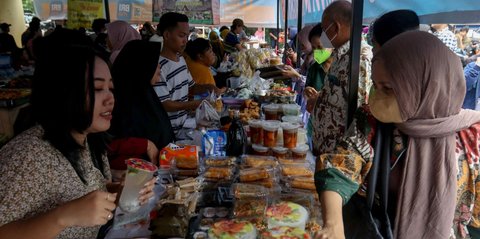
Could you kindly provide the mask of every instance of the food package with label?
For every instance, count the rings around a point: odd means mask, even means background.
[[[198,153],[197,146],[193,145],[178,146],[171,143],[168,145],[159,152],[159,156],[160,168],[169,168],[173,165],[179,169],[198,169],[199,163],[199,157]]]
[[[225,132],[221,130],[209,130],[203,135],[202,142],[202,152],[203,150],[205,156],[226,156],[226,152],[227,136]]]

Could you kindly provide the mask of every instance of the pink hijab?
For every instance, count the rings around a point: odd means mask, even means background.
[[[453,224],[456,206],[457,182],[457,161],[455,153],[456,143],[456,133],[480,121],[480,112],[461,109],[466,88],[464,75],[460,59],[436,37],[428,33],[419,31],[408,31],[397,36],[383,45],[373,59],[373,67],[384,67],[390,74],[389,78],[398,101],[402,117],[407,122],[396,124],[401,132],[409,136],[408,146],[400,185],[394,231],[394,238],[398,239],[411,238],[449,238]]]
[[[111,51],[110,62],[113,64],[116,58],[121,50],[129,41],[134,40],[141,40],[141,35],[134,28],[124,21],[115,21],[106,25],[108,37],[112,47]]]

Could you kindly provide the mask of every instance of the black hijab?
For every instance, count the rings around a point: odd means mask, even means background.
[[[113,112],[112,126],[110,131],[115,138],[135,137],[146,138],[153,142],[159,150],[166,146],[169,143],[174,141],[174,133],[170,121],[151,84],[151,81],[155,73],[157,67],[160,54],[160,46],[154,43],[146,42],[139,40],[134,40],[127,43],[114,62],[112,70],[112,74],[115,90],[115,106]]]

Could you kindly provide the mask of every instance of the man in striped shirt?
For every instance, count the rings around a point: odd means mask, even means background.
[[[201,102],[200,100],[189,101],[188,96],[190,91],[195,93],[199,93],[216,90],[212,86],[202,85],[195,85],[191,75],[188,70],[185,60],[182,55],[188,40],[189,30],[188,17],[183,14],[172,12],[162,15],[159,26],[159,33],[162,34],[164,40],[162,50],[160,56],[159,63],[161,67],[160,76],[160,81],[154,83],[154,89],[168,114],[172,126],[177,138],[177,140],[181,138],[179,132],[182,128],[187,116],[189,110],[195,110]]]

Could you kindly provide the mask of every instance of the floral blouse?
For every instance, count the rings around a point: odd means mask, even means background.
[[[342,137],[345,130],[348,102],[348,90],[350,71],[349,67],[350,57],[350,42],[348,42],[333,52],[333,63],[328,73],[328,77],[324,81],[324,86],[320,92],[314,109],[311,118],[313,129],[312,141],[316,143],[313,144],[313,153],[316,155],[334,150],[338,139]],[[361,106],[367,102],[367,96],[372,84],[370,77],[371,73],[371,60],[372,56],[371,47],[362,41],[360,60],[360,69],[358,83],[358,105]]]
[[[316,186],[318,191],[334,191],[340,194],[345,205],[353,194],[358,193],[364,197],[366,194],[367,183],[365,182],[370,169],[373,157],[373,148],[371,144],[374,139],[376,121],[365,106],[358,110],[354,121],[343,139],[338,145],[334,153],[321,155],[317,164],[317,171],[315,175]],[[479,168],[480,146],[480,122],[456,134],[456,156],[458,161],[457,176],[457,202],[454,220],[452,223],[452,231],[451,238],[470,238],[467,227],[480,228],[480,186]],[[398,129],[394,129],[392,147],[392,165],[394,165],[398,158],[406,149],[407,141],[408,137],[401,134]]]
[[[102,157],[106,177],[93,165],[88,147],[81,152],[80,159],[80,165],[83,169],[87,185],[84,184],[63,154],[55,148],[47,141],[43,139],[43,129],[39,126],[35,126],[15,138],[0,150],[0,226],[18,220],[27,219],[36,215],[53,209],[65,203],[81,197],[93,191],[98,190],[106,191],[106,182],[111,179],[109,165],[106,156]],[[96,238],[100,227],[76,227],[68,228],[61,232],[57,238],[91,239]]]

